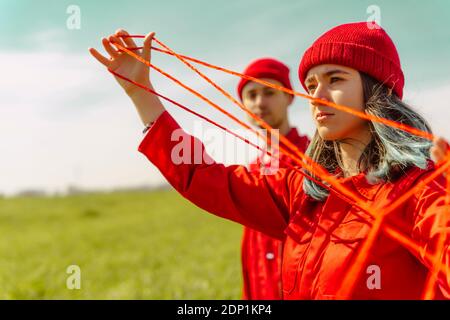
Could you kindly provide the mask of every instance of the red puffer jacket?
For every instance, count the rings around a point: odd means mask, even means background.
[[[342,281],[357,252],[359,245],[370,230],[367,214],[342,200],[333,193],[323,202],[315,201],[304,194],[302,186],[303,177],[296,170],[280,169],[276,175],[263,175],[251,173],[243,166],[226,166],[215,163],[210,159],[202,164],[174,164],[171,153],[179,142],[171,140],[172,132],[181,128],[166,111],[156,121],[140,145],[139,151],[155,164],[175,189],[192,202],[207,211],[224,218],[232,220],[281,240],[285,239],[283,253],[282,282],[284,299],[334,299]],[[445,179],[441,175],[391,213],[388,218],[395,223],[402,221],[398,227],[421,246],[419,253],[411,251],[383,233],[378,235],[364,270],[371,270],[374,265],[380,272],[381,286],[368,286],[368,274],[363,274],[357,281],[352,299],[420,299],[430,263],[424,256],[425,252],[434,253],[439,233],[447,231],[442,261],[446,268],[450,267],[450,218],[447,213],[438,225],[436,215],[445,211]],[[430,175],[433,171],[431,167],[426,170],[414,168],[405,173],[403,177],[393,183],[368,184],[364,174],[340,180],[342,184],[362,198],[375,209],[390,203],[417,181]],[[435,298],[450,298],[450,272],[440,272]],[[200,143],[189,135],[185,134],[185,140],[192,144]]]
[[[256,230],[244,226],[241,248],[242,269],[243,277],[243,299],[250,300],[278,300],[282,299],[282,292],[281,269],[283,241],[276,239]],[[281,159],[274,162],[275,156],[271,158],[268,155],[264,154],[248,167],[252,173],[258,173],[262,170],[270,170],[272,165],[278,165],[280,168],[295,165],[294,161],[283,153],[278,153],[277,150],[272,150]],[[296,129],[292,128],[285,137],[304,153],[309,143],[309,137],[300,135]]]

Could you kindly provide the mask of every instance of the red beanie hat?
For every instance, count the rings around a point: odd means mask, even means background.
[[[279,81],[283,86],[287,88],[292,90],[291,81],[290,83],[289,74],[290,70],[286,65],[279,61],[275,59],[271,58],[263,58],[254,61],[244,70],[243,74],[249,76],[260,79],[261,78],[267,78]],[[242,101],[242,91],[244,87],[250,80],[245,79],[241,78],[237,88],[237,91],[240,98]]]
[[[337,26],[320,36],[304,54],[299,67],[299,77],[302,85],[307,90],[305,83],[307,72],[313,67],[322,64],[336,64],[349,67],[365,73],[371,76],[388,87],[393,89],[393,92],[401,99],[403,95],[404,77],[401,67],[399,56],[395,46],[393,42],[386,32],[379,26],[373,22],[360,22],[356,23],[350,23]]]

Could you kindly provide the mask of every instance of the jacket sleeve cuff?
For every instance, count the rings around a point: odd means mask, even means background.
[[[145,135],[138,148],[138,151],[142,153],[148,157],[151,155],[154,146],[156,147],[155,141],[159,140],[160,143],[166,141],[163,136],[171,135],[174,129],[180,128],[179,126],[170,114],[165,110],[153,123],[153,124],[150,128]]]

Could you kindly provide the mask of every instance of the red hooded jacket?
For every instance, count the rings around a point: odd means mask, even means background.
[[[244,226],[241,250],[242,267],[243,277],[243,299],[250,300],[278,300],[282,298],[281,272],[281,268],[283,241],[276,239],[256,230]],[[285,137],[300,149],[304,153],[309,143],[309,138],[303,135],[299,135],[298,131],[293,127]],[[268,156],[265,153],[249,166],[249,170],[253,173],[258,173],[262,169],[269,169],[276,157],[269,158],[268,162],[265,161]],[[295,165],[294,161],[283,153],[279,154],[280,160],[276,163],[280,168]]]
[[[169,114],[165,111],[156,121],[139,146],[139,150],[157,167],[176,190],[196,205],[213,214],[239,223],[284,241],[282,265],[283,299],[335,299],[343,278],[354,259],[360,244],[370,230],[366,213],[344,201],[333,193],[324,201],[316,201],[305,195],[302,186],[303,176],[295,170],[281,168],[276,175],[262,175],[249,172],[245,167],[237,165],[225,166],[208,159],[207,163],[195,164],[192,157],[192,163],[174,164],[172,151],[179,142],[171,139],[172,132],[181,128]],[[351,299],[420,299],[431,263],[425,256],[425,252],[434,253],[440,231],[446,233],[442,262],[446,269],[450,267],[450,221],[448,213],[441,219],[436,219],[438,214],[445,212],[445,177],[439,176],[392,212],[388,217],[394,221],[402,220],[401,230],[419,244],[421,249],[418,253],[405,247],[382,232],[378,236],[369,256],[364,271],[376,265],[381,272],[381,287],[375,288],[368,286],[368,274],[363,274],[357,281]],[[432,166],[428,169],[412,168],[396,181],[391,183],[369,184],[364,174],[340,180],[343,185],[364,199],[373,207],[381,207],[390,203],[417,182],[431,174],[435,170]],[[435,299],[450,298],[450,272],[440,272]],[[187,134],[183,135],[191,145],[200,142]]]

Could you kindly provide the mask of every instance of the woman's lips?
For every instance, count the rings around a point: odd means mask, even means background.
[[[316,120],[318,121],[322,121],[328,119],[333,116],[335,115],[333,113],[325,112],[318,112],[316,115]]]

